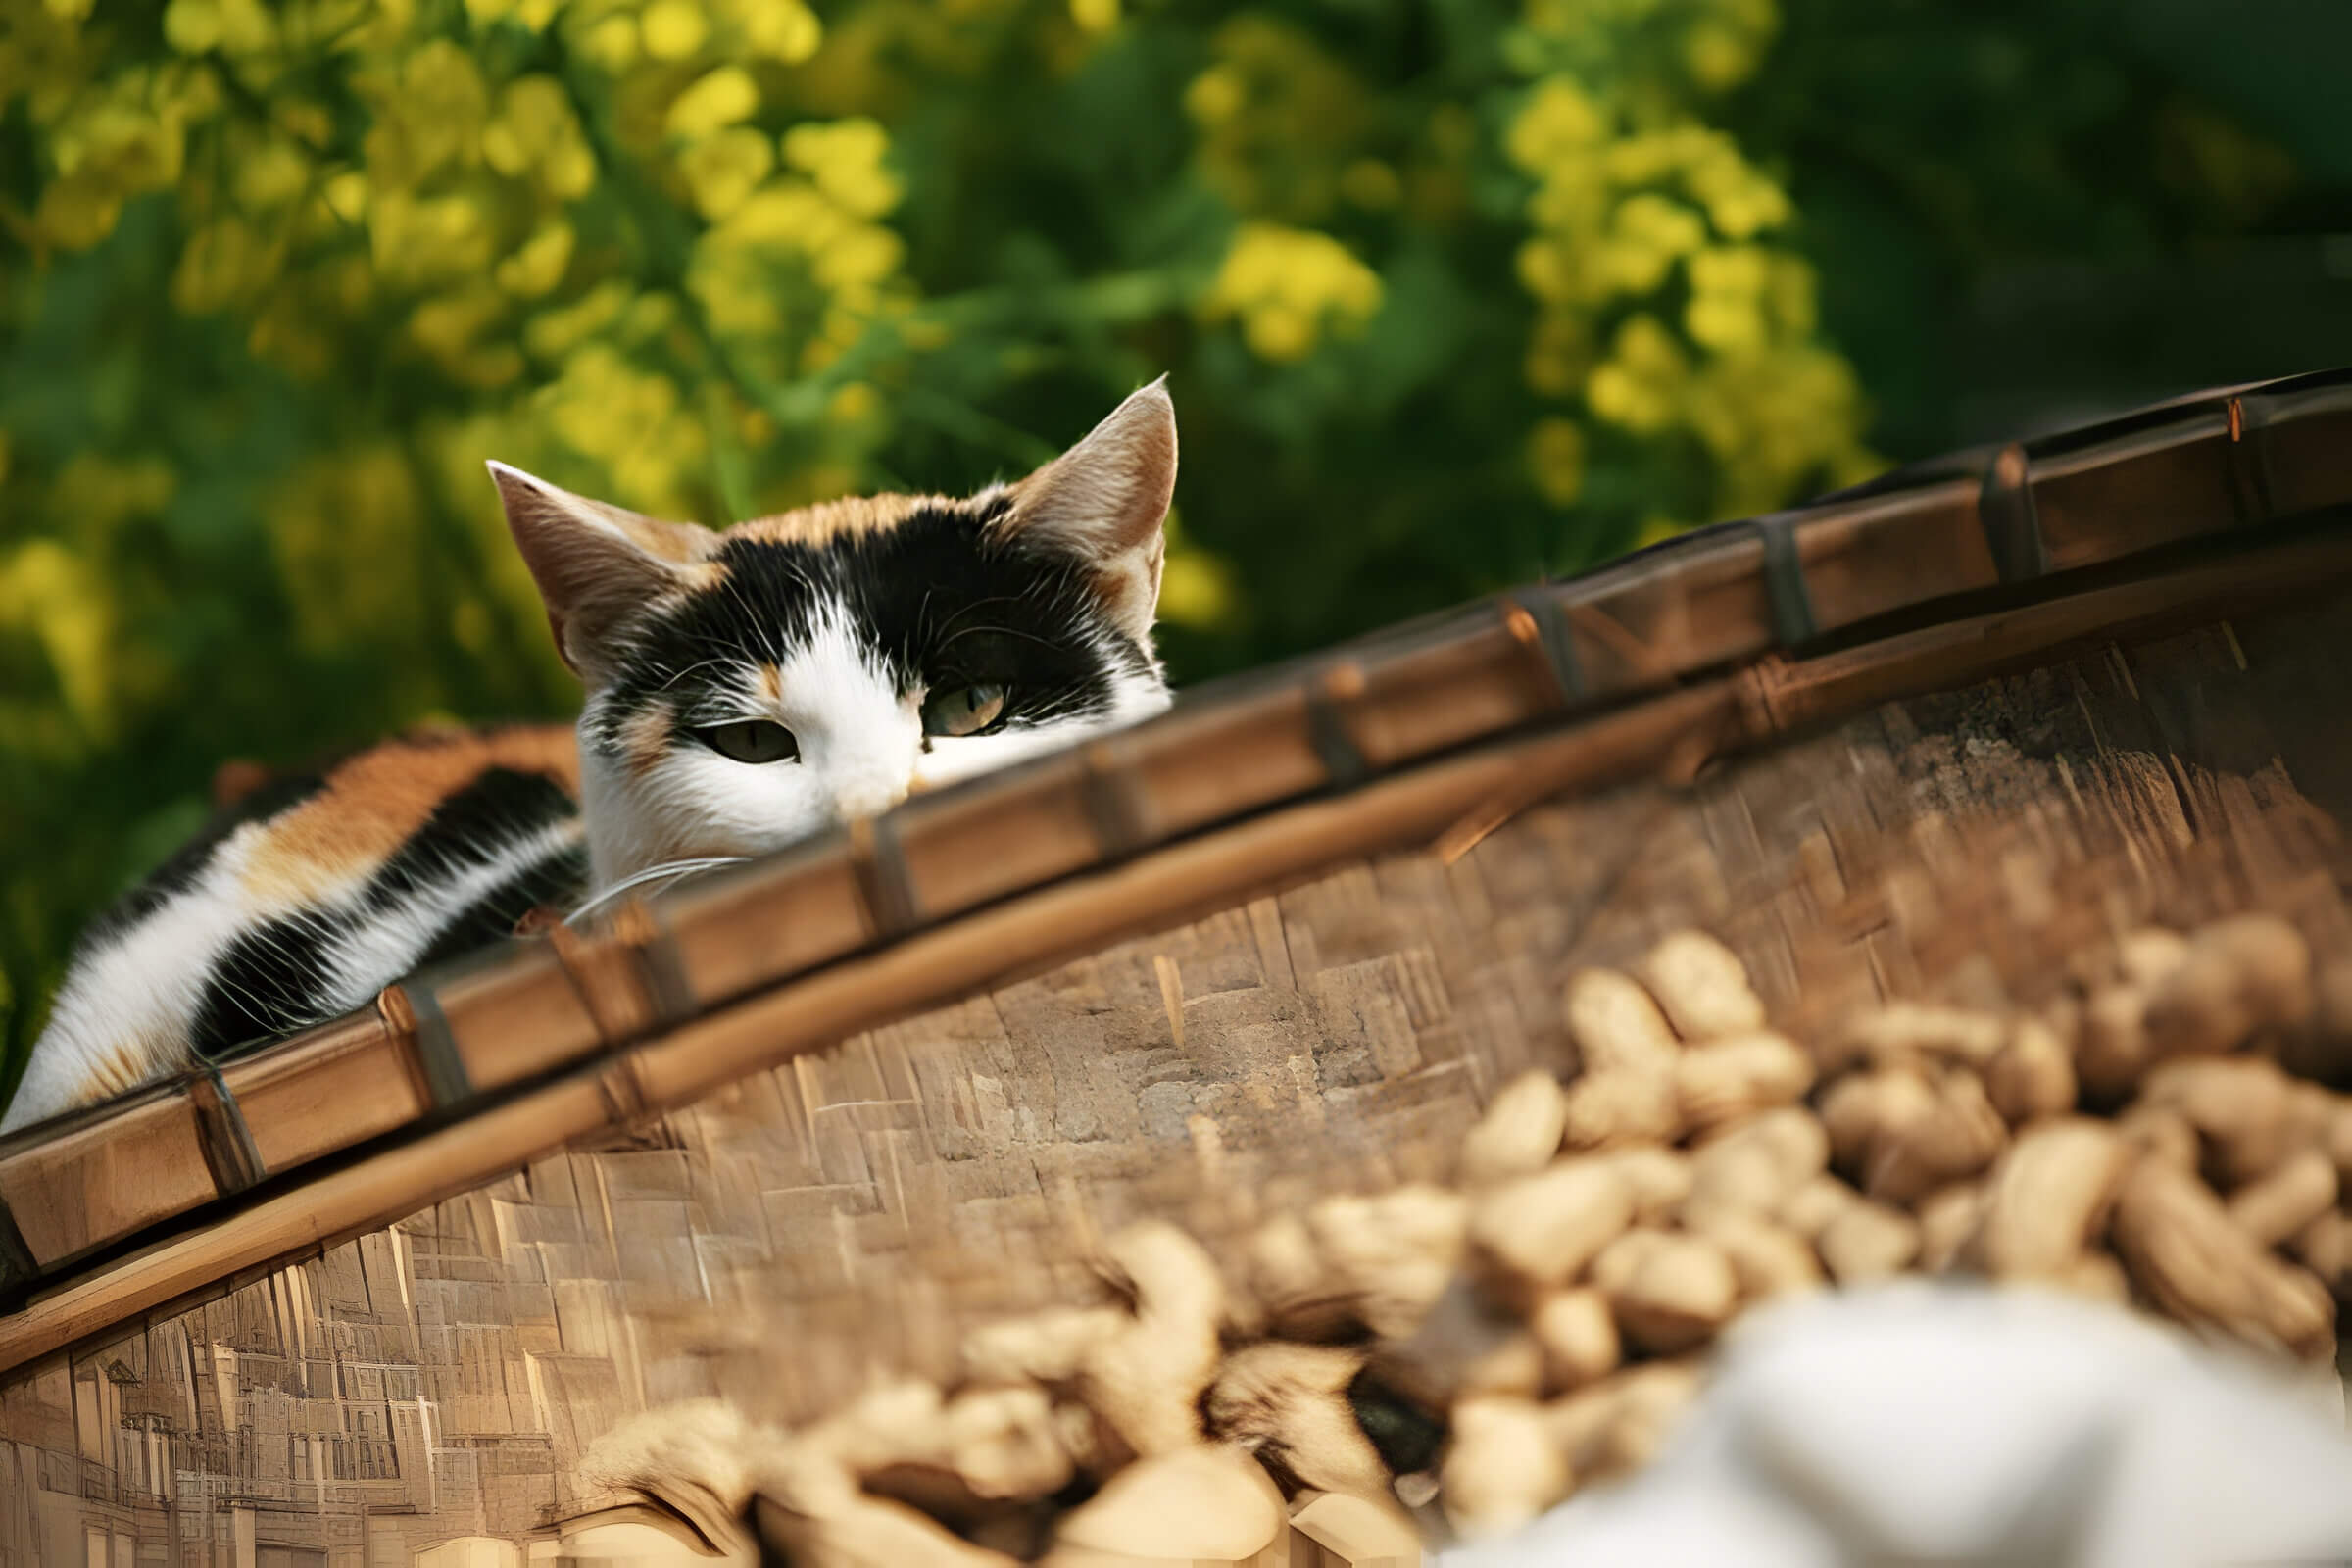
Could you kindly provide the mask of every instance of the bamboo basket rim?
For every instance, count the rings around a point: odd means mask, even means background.
[[[2295,592],[2352,571],[2352,551],[2330,517],[2306,530],[2275,525],[2352,505],[2352,370],[2193,396],[2076,431],[1935,461],[1799,510],[1697,531],[1573,580],[1527,588],[1188,695],[1168,716],[1090,746],[916,801],[846,832],[616,909],[595,928],[513,944],[387,989],[373,1007],[200,1074],[0,1141],[1,1369],[399,1215],[586,1133],[688,1101],[741,1073],[1260,885],[1432,834],[1465,837],[1544,794],[1659,770],[1684,777],[1709,758],[1909,691],[1962,680],[2132,619]],[[948,986],[908,972],[907,953],[959,954]],[[1028,943],[980,950],[975,933],[1026,920]]]

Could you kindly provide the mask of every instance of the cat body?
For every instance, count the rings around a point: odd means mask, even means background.
[[[568,733],[527,729],[421,737],[378,746],[323,770],[270,780],[237,803],[86,931],[10,1108],[7,1130],[68,1106],[115,1096],[197,1055],[211,1058],[349,1011],[401,974],[508,934],[532,907],[576,900],[585,886],[587,860],[577,798],[577,766]]]
[[[1019,482],[963,498],[890,495],[839,501],[715,530],[643,517],[491,464],[512,534],[539,585],[559,650],[588,689],[575,737],[530,728],[416,736],[254,791],[86,932],[0,1129],[3,1133],[346,1012],[409,972],[508,934],[532,909],[566,908],[687,869],[760,855],[888,808],[910,793],[966,778],[1164,710],[1170,698],[1150,639],[1177,452],[1172,408],[1157,382],[1131,397],[1078,446]]]

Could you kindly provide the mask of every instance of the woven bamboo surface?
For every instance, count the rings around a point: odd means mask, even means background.
[[[997,1312],[1089,1298],[1089,1238],[1146,1212],[1180,1218],[1218,1249],[1260,1213],[1322,1192],[1436,1175],[1492,1089],[1528,1063],[1566,1064],[1559,984],[1576,964],[1626,962],[1665,929],[1696,922],[1737,949],[1780,1023],[1801,1032],[1883,996],[2032,1004],[2061,985],[2064,954],[2148,917],[2183,924],[2250,906],[2286,912],[2325,953],[2351,950],[2352,739],[2339,690],[2352,594],[2335,592],[2154,637],[2088,643],[2014,675],[1890,704],[1682,785],[1650,781],[1530,808],[1468,840],[1349,862],[746,1078],[298,1263],[236,1282],[213,1299],[21,1368],[0,1385],[0,1565],[80,1561],[90,1529],[149,1561],[252,1563],[384,1568],[480,1537],[483,1565],[604,1504],[575,1475],[586,1443],[645,1404],[717,1393],[763,1416],[793,1420],[839,1399],[880,1366],[942,1373],[960,1328]]]
[[[1707,530],[1574,582],[1526,590],[1185,703],[1169,717],[1062,758],[917,801],[846,834],[644,905],[626,904],[603,930],[525,944],[388,989],[376,1007],[200,1075],[0,1144],[0,1304],[88,1282],[127,1250],[261,1211],[269,1194],[334,1185],[336,1166],[366,1145],[422,1144],[453,1119],[470,1125],[478,1153],[496,1151],[518,1121],[562,1132],[693,1097],[758,1055],[757,1041],[716,1049],[705,1021],[851,960],[983,911],[1333,790],[1344,791],[1536,726],[1640,709],[1603,742],[1570,744],[1580,765],[1605,754],[1622,763],[1648,743],[1631,729],[1680,730],[1703,758],[1727,722],[1759,738],[1740,703],[1765,702],[1769,731],[1790,722],[1758,661],[1848,641],[1870,650],[1860,670],[1924,672],[1884,647],[1890,624],[1965,627],[1984,596],[2073,593],[2095,568],[2143,570],[2190,547],[2224,559],[2248,552],[2318,509],[2352,505],[2352,372],[2203,395],[2062,436],[1956,457],[1788,514]],[[245,1251],[217,1247],[148,1273],[131,1311],[335,1233],[377,1222],[434,1192],[439,1155],[379,1181],[374,1208],[316,1229],[252,1222]],[[0,1323],[0,1367],[97,1321],[77,1303],[39,1330]],[[572,1104],[561,1116],[509,1117],[516,1097],[564,1072]],[[2045,647],[1999,625],[1978,625],[1977,665]],[[845,1014],[892,1010],[887,964]],[[1747,668],[1746,685],[1674,691]],[[977,966],[941,996],[993,978]]]

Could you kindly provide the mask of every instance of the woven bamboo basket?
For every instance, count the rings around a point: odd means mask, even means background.
[[[661,1523],[581,1476],[587,1446],[632,1411],[713,1394],[765,1420],[807,1420],[888,1369],[944,1376],[967,1328],[1004,1312],[1087,1298],[1099,1239],[1129,1219],[1165,1216],[1225,1250],[1265,1215],[1320,1195],[1445,1178],[1462,1133],[1513,1073],[1569,1060],[1559,986],[1577,965],[1627,963],[1664,931],[1697,925],[1738,952],[1778,1027],[1805,1032],[1879,998],[2032,1005],[2065,985],[2064,955],[2151,918],[2183,925],[2248,907],[2286,914],[2322,952],[2351,952],[2352,732],[2340,694],[2352,587],[2352,372],[2205,394],[2065,436],[1962,455],[1793,512],[1706,530],[1578,580],[1536,586],[1181,702],[1170,716],[1079,752],[908,804],[874,823],[391,988],[372,1009],[0,1146],[0,1564],[484,1565],[616,1553]]]

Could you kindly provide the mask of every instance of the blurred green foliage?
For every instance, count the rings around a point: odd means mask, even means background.
[[[1236,7],[1146,0],[0,0],[0,1055],[22,1051],[80,921],[201,821],[211,767],[229,756],[285,762],[434,716],[564,715],[575,701],[481,471],[489,456],[647,511],[718,522],[863,487],[967,488],[1045,459],[1143,379],[1170,370],[1186,450],[1162,613],[1180,679],[1257,662],[1545,571],[1567,572],[1685,525],[1770,508],[2010,419],[2093,411],[2210,374],[2273,374],[2325,363],[2344,308],[2315,263],[2346,183],[2335,73],[2242,70],[2248,48],[2344,60],[2344,7],[2215,42],[2175,0],[2147,0],[2149,25],[2099,0],[1277,0]],[[2249,257],[2270,257],[2270,314],[2239,335],[2207,309],[2178,353],[2147,325]]]

